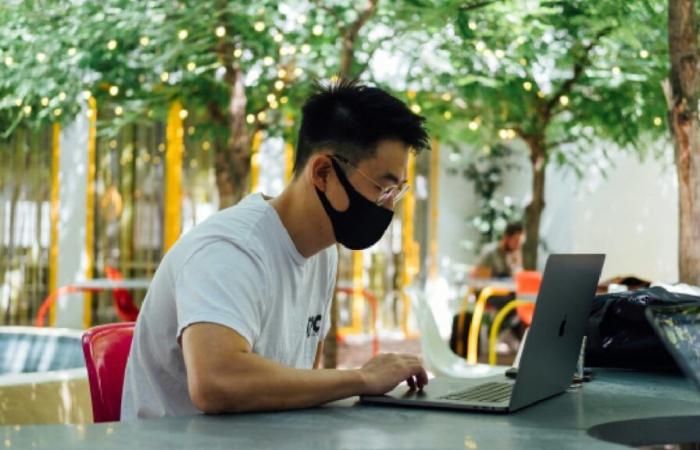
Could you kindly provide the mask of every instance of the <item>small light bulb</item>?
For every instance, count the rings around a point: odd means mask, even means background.
[[[246,117],[246,122],[249,124],[251,124],[255,122],[255,116],[252,114],[248,114]]]
[[[523,84],[523,88],[527,91],[531,91],[533,86],[532,87],[532,83],[528,81],[525,81]]]
[[[284,87],[284,82],[281,80],[277,80],[274,84],[275,89],[278,90],[278,91],[283,89]]]
[[[287,75],[287,71],[284,69],[279,69],[277,74],[278,78],[282,79],[286,77]]]
[[[192,62],[189,62],[187,65],[187,70],[191,72],[195,70],[196,68],[196,63]]]
[[[23,112],[27,115],[31,114],[32,110],[32,107],[29,105],[27,105],[23,107]]]
[[[117,86],[110,86],[109,90],[109,94],[112,96],[114,96],[118,95],[119,91],[119,87]]]
[[[273,36],[273,40],[278,43],[281,43],[283,41],[284,37],[282,34],[276,34]]]
[[[182,109],[179,113],[180,120],[181,119],[185,120],[188,116],[188,111],[186,109]]]
[[[661,126],[663,122],[662,119],[663,118],[656,116],[653,120],[654,125],[657,126]]]
[[[13,65],[14,63],[14,61],[12,57],[8,56],[6,58],[5,56],[4,62],[8,67]]]
[[[312,31],[313,35],[318,36],[319,36],[323,33],[323,29],[322,25],[318,24],[313,26]]]
[[[62,112],[61,108],[55,108],[53,112],[56,117],[57,115],[57,117],[61,115],[62,113]]]
[[[142,36],[139,41],[142,46],[148,46],[150,42],[150,41],[149,37],[145,36]]]
[[[308,54],[311,50],[311,46],[307,44],[303,44],[301,47],[301,52],[304,54]]]
[[[450,120],[452,117],[452,113],[449,111],[445,111],[443,115],[446,120]]]
[[[123,111],[123,108],[120,106],[116,106],[114,110],[115,114],[118,116],[122,115]]]
[[[559,101],[562,106],[566,106],[569,104],[569,100],[568,96],[564,95],[562,95],[559,99]]]
[[[419,114],[421,111],[421,107],[417,104],[412,104],[410,108],[415,114]]]
[[[233,53],[233,55],[235,58],[239,58],[241,57],[243,52],[242,49],[235,49]]]
[[[268,94],[266,98],[268,102],[272,102],[276,101],[276,97],[275,94],[271,93],[272,94]]]
[[[48,106],[49,102],[49,99],[47,97],[43,97],[41,100],[42,107],[43,106]]]
[[[165,72],[161,73],[160,78],[162,82],[167,82],[169,78],[169,74],[166,70]]]
[[[188,36],[188,31],[184,29],[178,32],[178,36],[180,40],[185,40]]]
[[[223,26],[218,26],[215,31],[216,36],[219,37],[224,37],[226,34],[226,28]]]
[[[36,60],[41,63],[43,63],[46,59],[46,54],[42,52],[38,52],[36,56]]]
[[[294,75],[298,77],[302,75],[303,74],[303,70],[299,67],[298,67],[294,69]]]
[[[649,53],[648,51],[643,49],[643,50],[640,51],[639,54],[641,58],[645,59],[649,57]]]
[[[70,57],[74,56],[77,52],[76,48],[72,47],[70,48],[69,48],[67,52]]]
[[[274,63],[274,59],[272,57],[268,56],[267,56],[263,58],[263,64],[266,66],[270,66]]]
[[[265,111],[262,111],[257,114],[257,118],[260,122],[264,122],[267,118],[267,115]]]
[[[109,41],[108,40],[107,49],[111,51],[116,49],[117,45],[117,41],[113,39]]]
[[[259,32],[260,32],[264,31],[265,27],[265,23],[261,21],[257,21],[259,22],[255,22],[254,27],[255,30]]]

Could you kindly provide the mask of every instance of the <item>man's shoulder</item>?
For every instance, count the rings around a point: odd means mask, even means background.
[[[499,243],[500,242],[496,241],[494,242],[490,242],[486,244],[482,247],[481,254],[482,256],[486,256],[498,253],[499,249]]]

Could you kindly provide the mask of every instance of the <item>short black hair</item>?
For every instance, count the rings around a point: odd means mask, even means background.
[[[506,227],[504,232],[504,236],[509,236],[507,237],[513,236],[524,231],[524,227],[522,223],[520,222],[510,222]]]
[[[375,155],[377,143],[385,139],[397,139],[416,152],[430,147],[429,137],[424,125],[425,118],[412,112],[403,102],[380,88],[361,85],[355,80],[339,79],[328,84],[315,83],[315,91],[308,99],[302,109],[302,118],[297,141],[294,169],[294,174],[298,176],[311,156],[322,147],[328,147],[354,164]]]

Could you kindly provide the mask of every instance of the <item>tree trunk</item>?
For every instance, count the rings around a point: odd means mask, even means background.
[[[669,0],[669,44],[671,64],[670,79],[665,84],[664,89],[668,104],[668,119],[674,144],[675,158],[677,168],[679,193],[679,281],[700,286],[700,131],[698,125],[698,83],[700,79],[698,68],[698,28],[696,8],[694,0]]]
[[[364,9],[359,14],[357,19],[346,28],[341,28],[340,39],[341,37],[341,52],[339,72],[339,76],[345,79],[350,79],[355,75],[360,75],[351,73],[355,54],[355,47],[360,30],[376,11],[379,0],[369,0]],[[324,342],[323,368],[333,368],[337,367],[337,328],[339,313],[337,300],[334,295],[331,311],[331,326]],[[350,262],[341,258],[338,264],[349,264]]]
[[[230,87],[230,95],[228,109],[226,116],[221,112],[215,103],[209,103],[209,113],[213,120],[219,123],[225,123],[229,131],[229,137],[226,144],[219,142],[215,143],[215,167],[216,181],[219,197],[219,210],[237,204],[248,192],[250,164],[250,145],[245,121],[247,97],[245,91],[243,70],[239,67],[228,66],[226,79]]]
[[[530,159],[532,167],[532,198],[525,211],[525,225],[526,240],[523,246],[523,264],[525,270],[536,270],[537,265],[541,214],[545,206],[545,182],[546,160],[546,149],[543,135],[536,135],[526,139],[530,152]]]

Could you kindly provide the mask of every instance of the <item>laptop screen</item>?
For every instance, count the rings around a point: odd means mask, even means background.
[[[679,364],[695,382],[700,389],[700,305],[686,305],[682,306],[647,308],[647,315],[652,325]]]

